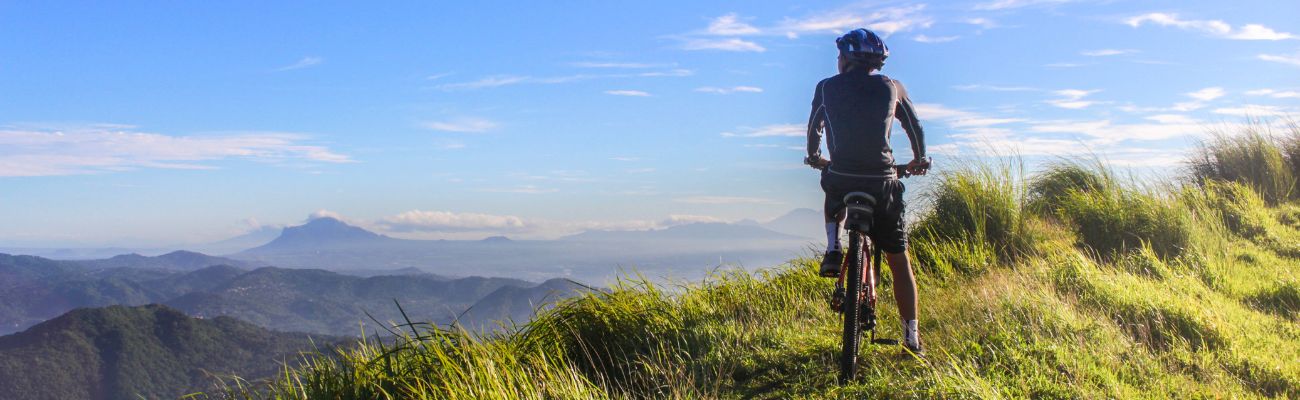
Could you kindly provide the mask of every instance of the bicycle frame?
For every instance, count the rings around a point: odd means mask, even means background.
[[[875,335],[877,298],[876,287],[880,278],[881,252],[870,241],[867,234],[871,230],[877,198],[862,192],[853,192],[845,195],[846,217],[844,228],[849,237],[849,247],[836,285],[837,289],[845,289],[839,308],[842,313],[844,326],[842,348],[840,360],[841,372],[839,382],[843,385],[856,377],[858,352],[861,342],[863,330],[870,332],[870,343],[898,345],[898,340],[877,339]],[[900,177],[911,176],[904,166],[894,166]],[[872,254],[870,261],[865,257],[868,253]]]

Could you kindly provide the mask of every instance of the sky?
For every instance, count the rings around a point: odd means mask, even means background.
[[[802,165],[804,136],[814,86],[836,72],[834,37],[863,26],[883,35],[892,52],[883,73],[903,82],[915,103],[939,172],[990,155],[1017,154],[1029,161],[1096,155],[1119,167],[1176,172],[1189,149],[1215,129],[1230,129],[1252,118],[1275,120],[1300,113],[1300,1],[1163,1],[980,0],[931,2],[894,1],[562,2],[126,2],[0,2],[0,247],[170,246],[217,241],[259,228],[299,224],[311,216],[331,215],[388,235],[412,238],[472,239],[501,234],[517,238],[551,238],[588,229],[651,229],[691,222],[773,218],[798,207],[821,207],[817,172]],[[896,126],[893,138],[899,161],[910,159],[906,136]]]

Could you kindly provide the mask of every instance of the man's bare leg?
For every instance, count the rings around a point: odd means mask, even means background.
[[[918,305],[917,290],[907,251],[897,253],[886,252],[886,258],[892,271],[894,295],[899,312],[902,325],[904,343],[912,350],[919,353],[921,348],[919,337],[917,318]]]
[[[892,272],[893,282],[893,290],[900,316],[904,321],[917,319],[917,312],[918,302],[916,294],[916,287],[907,251],[899,253],[885,253],[887,260]]]

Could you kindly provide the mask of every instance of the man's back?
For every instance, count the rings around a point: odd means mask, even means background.
[[[924,154],[923,143],[921,139],[922,132],[904,88],[900,83],[880,74],[871,74],[867,69],[854,69],[823,80],[818,84],[813,101],[813,113],[810,119],[822,123],[831,160],[830,171],[837,174],[887,177],[893,175],[894,158],[889,142],[892,120],[896,117],[901,120],[912,144],[914,154]]]

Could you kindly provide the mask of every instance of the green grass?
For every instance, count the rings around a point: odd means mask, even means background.
[[[1213,180],[1244,183],[1250,186],[1271,204],[1278,204],[1296,198],[1297,176],[1300,167],[1300,126],[1292,122],[1286,125],[1281,133],[1275,132],[1274,125],[1256,121],[1251,123],[1241,132],[1219,132],[1195,152],[1189,163],[1193,178],[1199,181]]]
[[[1300,278],[1295,274],[1300,257],[1300,206],[1288,200],[1270,203],[1253,182],[1201,176],[1183,186],[1139,186],[1120,180],[1101,164],[1063,161],[1027,178],[1010,165],[978,165],[940,175],[912,237],[921,288],[921,330],[929,355],[924,361],[903,355],[897,346],[866,346],[862,351],[862,377],[848,386],[835,383],[840,320],[826,305],[833,282],[816,276],[816,261],[807,257],[758,273],[722,272],[703,281],[656,286],[636,278],[562,303],[508,334],[481,338],[460,330],[410,324],[398,343],[365,342],[337,354],[310,354],[307,366],[285,370],[281,378],[264,383],[231,382],[232,388],[212,397],[296,399],[411,398],[465,399],[710,398],[1300,398]],[[900,329],[888,284],[881,292],[881,335],[897,337]],[[1258,146],[1251,141],[1217,141],[1208,146]],[[1238,154],[1247,150],[1210,148],[1217,154]]]

